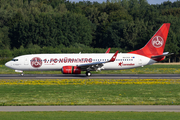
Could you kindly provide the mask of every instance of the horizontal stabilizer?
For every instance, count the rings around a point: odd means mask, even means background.
[[[161,55],[152,56],[151,58],[160,58],[166,56],[168,56],[173,54],[175,53],[164,52],[166,53],[164,53]]]

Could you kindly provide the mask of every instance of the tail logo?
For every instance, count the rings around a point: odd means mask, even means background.
[[[162,37],[160,36],[155,36],[152,40],[152,45],[157,48],[161,47],[163,45],[164,41]]]

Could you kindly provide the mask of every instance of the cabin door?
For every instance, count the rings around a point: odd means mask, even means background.
[[[137,64],[142,65],[142,57],[139,57],[139,63]]]
[[[24,60],[26,61],[24,61],[24,65],[29,65],[28,56],[27,58],[26,56]]]

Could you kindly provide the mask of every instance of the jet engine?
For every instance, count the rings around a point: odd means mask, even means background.
[[[76,66],[63,66],[62,69],[62,73],[65,74],[81,74],[81,68]]]

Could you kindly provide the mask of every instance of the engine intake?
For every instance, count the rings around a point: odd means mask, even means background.
[[[81,74],[81,68],[76,66],[63,66],[62,69],[62,73],[65,74]]]

